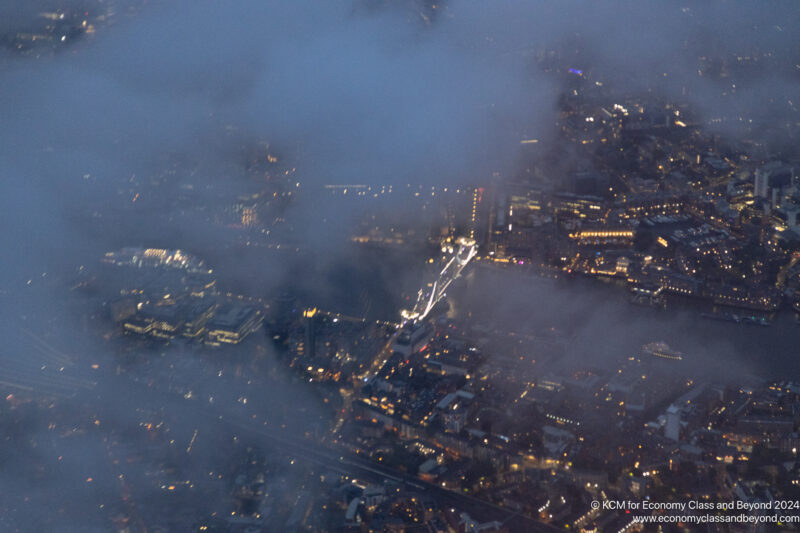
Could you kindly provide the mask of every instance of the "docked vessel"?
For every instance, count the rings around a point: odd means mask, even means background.
[[[663,341],[649,343],[643,346],[643,351],[645,354],[664,359],[678,361],[683,360],[684,355],[680,352],[671,348]]]
[[[702,313],[700,317],[708,319],[721,321],[732,322],[739,324],[754,325],[765,327],[771,326],[772,322],[765,317],[757,316],[754,315],[742,316],[732,313],[723,312],[721,313]]]

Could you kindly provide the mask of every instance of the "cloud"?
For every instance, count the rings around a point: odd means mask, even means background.
[[[768,127],[781,115],[798,83],[796,28],[798,13],[795,2],[710,3],[685,7],[676,3],[622,2],[533,3],[528,1],[446,2],[434,8],[414,2],[353,2],[180,0],[167,3],[118,2],[113,24],[97,24],[97,31],[47,58],[4,56],[0,81],[0,215],[5,331],[14,330],[22,313],[56,336],[98,310],[66,293],[66,280],[78,265],[92,265],[103,251],[125,245],[154,244],[184,248],[237,264],[234,276],[259,294],[308,277],[311,289],[356,292],[351,286],[332,287],[331,279],[357,283],[356,273],[366,272],[394,291],[417,257],[391,256],[392,268],[372,268],[365,257],[339,244],[359,214],[319,193],[323,183],[458,185],[485,184],[494,173],[514,174],[521,137],[555,138],[563,69],[571,65],[606,83],[613,94],[660,94],[670,98],[689,98],[702,118],[734,110]],[[241,252],[209,212],[264,184],[248,171],[247,150],[266,144],[279,156],[278,169],[295,168],[300,191],[284,215],[292,218],[300,244],[323,250],[312,262],[288,256]],[[570,308],[562,316],[585,320],[579,352],[619,324],[607,318],[593,321],[595,313],[618,309],[596,296],[589,306],[569,307],[562,292],[549,289],[529,300],[496,303],[497,309],[538,307],[533,320],[547,324],[551,302]],[[703,57],[732,57],[754,51],[762,54],[760,65],[736,73],[736,92],[726,90],[731,78],[697,75]],[[1,32],[28,28],[42,10],[67,4],[40,0],[0,10]],[[70,350],[114,364],[107,347],[82,323],[80,340],[70,336]],[[104,391],[112,426],[136,426],[126,399]],[[543,69],[535,57],[557,48],[556,69]],[[401,204],[409,224],[425,225],[413,208]],[[640,337],[660,334],[651,323],[641,327]],[[738,127],[722,130],[737,136],[751,133]],[[85,455],[64,469],[79,471]],[[17,476],[9,475],[0,482],[11,488]],[[200,363],[186,374],[203,376]],[[611,341],[608,352],[629,346]],[[128,5],[139,8],[136,16],[126,16]],[[234,396],[235,386],[224,386],[225,393]]]

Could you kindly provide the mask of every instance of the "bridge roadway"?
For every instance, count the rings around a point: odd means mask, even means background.
[[[404,324],[409,321],[417,322],[425,319],[438,302],[444,298],[451,283],[460,276],[462,271],[475,256],[477,252],[477,247],[475,241],[469,238],[461,237],[456,240],[455,244],[457,248],[450,246],[449,251],[452,255],[440,272],[437,279],[432,284],[429,290],[426,284],[418,293],[418,297],[413,309],[400,311]]]

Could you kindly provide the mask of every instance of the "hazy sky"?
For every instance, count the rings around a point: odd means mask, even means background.
[[[720,97],[720,83],[697,76],[698,56],[773,51],[781,60],[799,52],[792,30],[798,15],[793,2],[754,4],[719,2],[684,7],[674,2],[620,2],[553,4],[516,1],[444,3],[435,10],[414,2],[223,2],[203,0],[149,3],[134,17],[125,17],[125,2],[119,2],[114,22],[52,58],[7,60],[0,85],[0,150],[5,226],[15,228],[2,239],[35,255],[59,242],[81,243],[86,229],[73,227],[72,214],[127,199],[116,194],[133,175],[145,181],[169,153],[197,169],[191,176],[177,172],[175,183],[236,189],[243,183],[237,174],[241,145],[269,142],[309,192],[322,183],[484,183],[493,171],[513,172],[521,136],[547,138],[553,132],[560,75],[542,72],[525,52],[559,48],[561,68],[573,65],[623,92],[655,90],[676,96],[686,87],[700,117],[708,117],[732,100]],[[785,101],[799,79],[797,65],[784,63],[738,85],[735,103],[752,116],[776,111],[764,101]],[[119,232],[148,225],[146,220],[119,219],[105,225]],[[316,196],[308,195],[297,202],[299,209],[315,208]],[[20,14],[34,13],[28,8],[10,19],[24,27]]]
[[[249,190],[241,146],[269,143],[285,167],[295,167],[304,192],[292,208],[299,214],[324,209],[314,191],[322,183],[414,184],[484,184],[493,172],[512,173],[518,161],[519,140],[524,137],[552,138],[563,74],[543,71],[532,59],[537,51],[560,49],[559,68],[576,67],[621,93],[684,96],[702,119],[733,106],[759,123],[782,120],[800,100],[800,41],[797,30],[800,14],[796,2],[601,2],[445,1],[436,9],[412,1],[231,1],[191,0],[138,2],[118,0],[113,24],[97,24],[97,31],[52,56],[36,58],[3,52],[0,76],[0,303],[6,331],[17,327],[22,315],[46,327],[72,311],[78,317],[94,313],[67,293],[67,281],[79,265],[92,265],[111,243],[142,245],[167,240],[172,248],[219,244],[184,217],[167,227],[130,208],[132,179],[145,195],[150,177],[168,161],[185,161],[159,194],[190,185],[203,202],[213,203],[222,190],[233,198]],[[771,52],[776,60],[729,92],[728,81],[697,75],[699,56],[730,56]],[[82,10],[82,1],[0,2],[0,32],[27,31],[42,10],[66,6]],[[292,263],[271,259],[248,266],[263,272],[267,285],[278,285],[292,273]],[[135,424],[125,398],[105,408],[122,428]],[[110,357],[101,341],[69,338],[73,350]],[[15,486],[28,473],[23,469],[0,477],[0,490]],[[308,227],[307,242],[324,246],[328,233]],[[63,468],[82,474],[88,452]],[[74,495],[89,506],[95,493]],[[136,16],[126,16],[128,3],[138,8]],[[730,135],[745,135],[741,128],[726,128]]]

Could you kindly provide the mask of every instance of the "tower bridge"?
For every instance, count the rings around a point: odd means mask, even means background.
[[[451,254],[450,258],[442,269],[434,282],[420,289],[416,302],[413,308],[409,310],[402,310],[401,314],[403,321],[403,325],[417,322],[426,318],[435,305],[445,297],[447,289],[454,280],[458,278],[465,267],[474,257],[477,252],[476,240],[465,237],[459,237],[454,244],[446,244],[443,248],[444,252]]]
[[[418,343],[424,343],[424,339],[427,332],[425,326],[422,322],[428,315],[436,304],[445,297],[446,291],[452,282],[457,279],[465,267],[475,256],[477,252],[476,240],[465,237],[460,237],[453,243],[448,243],[443,246],[442,251],[450,255],[435,281],[419,290],[417,299],[413,309],[401,310],[402,322],[397,330],[378,353],[369,368],[358,377],[360,382],[367,383],[379,375],[385,364],[394,353],[399,353],[406,356],[416,351]]]

